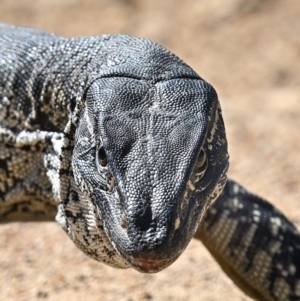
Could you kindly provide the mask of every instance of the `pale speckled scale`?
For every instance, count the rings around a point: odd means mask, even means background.
[[[217,201],[210,207],[195,236],[200,239],[220,264],[224,271],[233,279],[236,284],[256,300],[300,300],[300,295],[298,290],[299,280],[300,240],[299,232],[282,214],[269,203],[254,195],[250,194],[235,182],[228,180],[226,187]]]

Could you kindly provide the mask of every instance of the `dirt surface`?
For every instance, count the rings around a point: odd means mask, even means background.
[[[230,175],[252,191],[265,197],[279,208],[300,228],[300,60],[300,9],[299,0],[213,0],[209,1],[133,0],[100,0],[94,1],[64,0],[1,0],[0,5],[0,21],[33,26],[67,36],[96,35],[107,33],[127,33],[152,39],[162,44],[174,52],[191,66],[217,89],[222,104],[229,143],[231,159]],[[193,241],[179,260],[166,270],[154,275],[144,275],[132,270],[115,270],[90,260],[78,250],[55,223],[38,224],[10,224],[0,226],[0,300],[89,300],[93,301],[120,300],[128,301],[161,300],[221,300],[244,301],[249,300],[223,273],[200,242]]]

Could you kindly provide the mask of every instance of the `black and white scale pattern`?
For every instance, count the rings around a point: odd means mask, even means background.
[[[233,181],[226,182],[228,163],[227,144],[220,106],[214,89],[181,60],[162,47],[150,41],[125,35],[107,35],[98,37],[64,38],[29,28],[0,25],[0,222],[56,220],[78,247],[90,257],[114,267],[123,268],[132,267],[143,272],[156,272],[168,266],[178,258],[194,235],[202,240],[231,278],[247,293],[260,300],[300,300],[299,259],[300,235],[291,223],[271,205],[248,193]]]

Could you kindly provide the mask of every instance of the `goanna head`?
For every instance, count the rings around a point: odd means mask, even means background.
[[[128,55],[120,53],[116,66],[105,69],[99,77],[93,81],[86,93],[86,100],[75,135],[75,143],[72,158],[72,165],[75,181],[80,190],[96,209],[95,214],[109,241],[120,257],[130,266],[142,272],[156,272],[172,264],[184,250],[193,236],[208,206],[218,197],[225,183],[228,165],[227,142],[218,99],[215,90],[175,56],[156,44],[137,39],[136,43],[148,43],[144,50],[137,51]],[[87,224],[90,216],[86,216]],[[121,57],[126,57],[122,62]]]

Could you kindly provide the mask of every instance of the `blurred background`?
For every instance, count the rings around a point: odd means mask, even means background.
[[[31,26],[67,36],[100,35],[106,33],[125,33],[151,39],[165,46],[185,61],[202,77],[214,86],[220,98],[227,130],[231,160],[229,175],[254,192],[268,199],[281,210],[300,228],[300,13],[299,0],[186,0],[51,0],[0,0],[0,22]],[[155,275],[145,275],[129,270],[115,270],[90,260],[78,250],[56,224],[20,224],[0,225],[0,300],[89,300],[93,301],[120,300],[128,301],[163,300],[203,300],[207,301],[220,300],[251,300],[237,289],[211,258],[200,242],[193,241],[178,261],[165,271]]]

